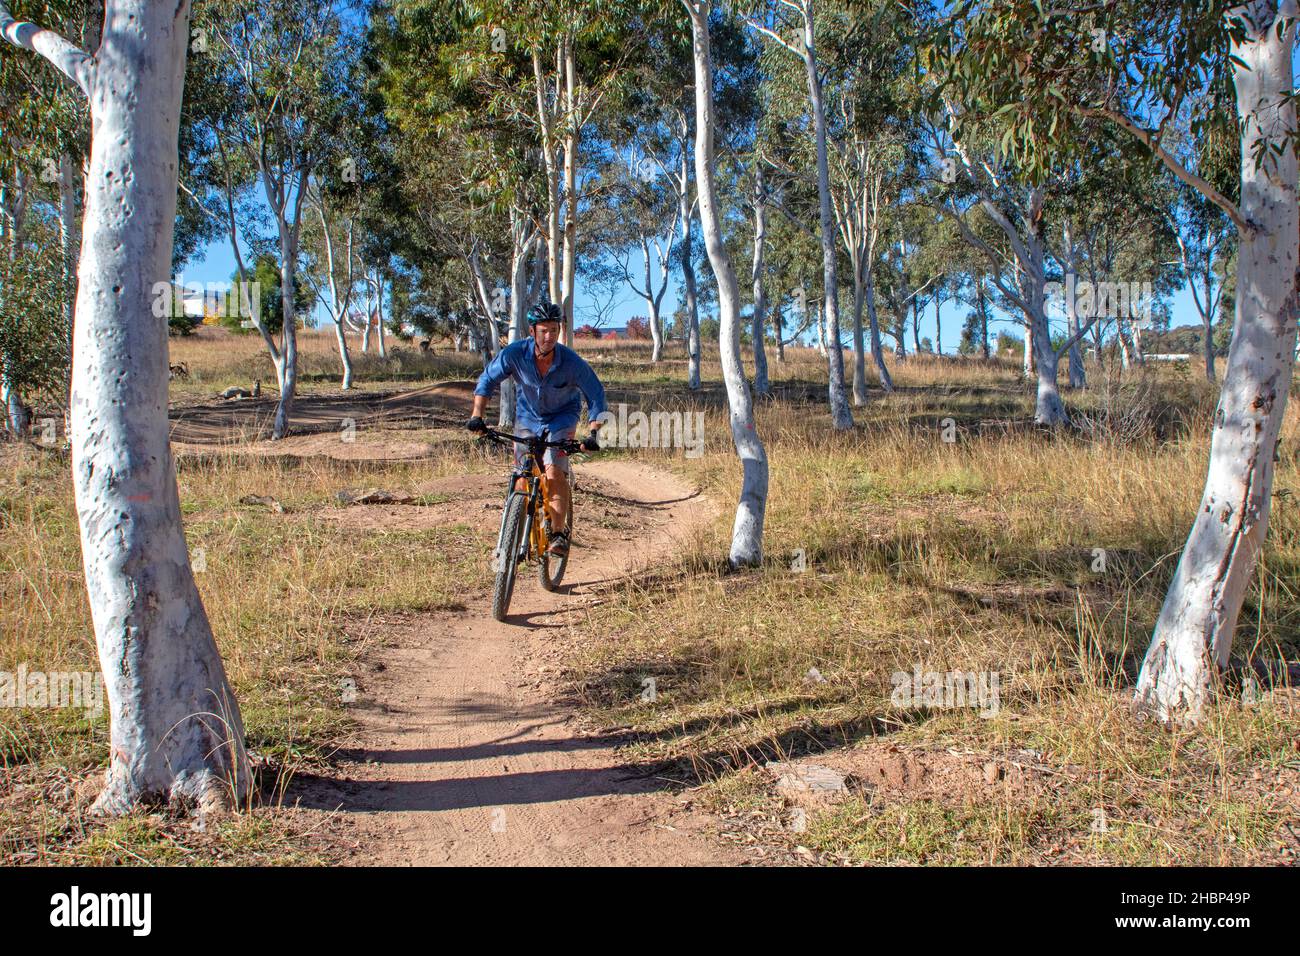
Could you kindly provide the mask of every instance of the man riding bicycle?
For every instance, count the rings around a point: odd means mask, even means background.
[[[572,440],[576,433],[583,396],[588,404],[589,434],[582,446],[597,451],[596,434],[603,422],[598,417],[606,411],[604,388],[589,364],[573,350],[559,343],[562,317],[558,306],[548,303],[535,305],[528,314],[532,335],[503,347],[481,374],[475,389],[472,416],[465,425],[470,432],[481,432],[487,429],[482,417],[489,399],[504,379],[511,376],[516,384],[515,434],[520,437],[536,436],[546,429],[552,440]],[[547,553],[558,558],[568,554],[570,542],[566,530],[570,502],[569,465],[567,453],[557,448],[548,448],[543,459],[550,496],[545,506],[552,530]],[[515,463],[522,466],[524,446],[515,446]]]

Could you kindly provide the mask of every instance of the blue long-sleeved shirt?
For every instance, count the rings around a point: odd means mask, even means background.
[[[530,336],[503,347],[480,375],[474,394],[490,397],[505,378],[513,377],[516,383],[516,426],[538,432],[545,428],[555,433],[576,427],[580,415],[582,397],[586,398],[591,422],[607,410],[603,386],[588,363],[569,347],[556,343],[553,361],[545,376],[539,376],[535,359],[535,340]]]

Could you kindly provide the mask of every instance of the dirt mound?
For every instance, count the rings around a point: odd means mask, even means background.
[[[871,740],[849,749],[830,751],[802,761],[781,765],[784,774],[803,764],[828,769],[844,780],[843,790],[806,795],[797,787],[778,787],[797,803],[840,799],[856,791],[887,803],[926,800],[953,806],[972,805],[1013,796],[1017,799],[1041,797],[1054,770],[1043,765],[1039,753],[1019,750],[990,754],[905,746],[882,740]]]

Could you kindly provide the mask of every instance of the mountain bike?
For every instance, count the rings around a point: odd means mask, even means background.
[[[497,544],[493,557],[494,583],[492,614],[497,621],[504,621],[512,595],[519,565],[537,560],[539,582],[546,591],[554,591],[560,585],[569,556],[559,557],[547,554],[552,530],[545,506],[550,496],[543,462],[546,449],[556,448],[570,454],[591,450],[578,440],[550,441],[547,429],[533,437],[521,437],[486,428],[481,434],[485,440],[508,447],[518,444],[527,446],[527,453],[522,466],[516,465],[512,470],[506,492]],[[571,548],[574,506],[572,477],[569,473],[570,503],[566,524]],[[517,490],[522,480],[524,490]]]

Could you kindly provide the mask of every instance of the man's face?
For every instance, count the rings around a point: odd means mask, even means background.
[[[560,333],[560,324],[555,322],[539,322],[533,326],[533,336],[535,340],[535,350],[542,355],[548,354],[554,348],[558,341]]]

